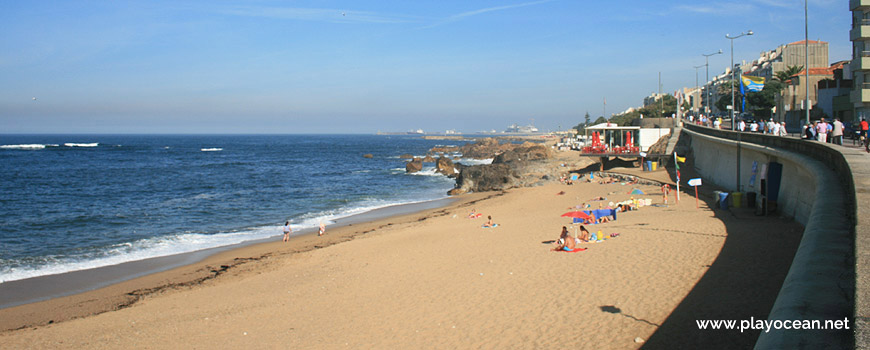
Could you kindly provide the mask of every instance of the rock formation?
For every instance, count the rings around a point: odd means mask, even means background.
[[[418,158],[414,158],[406,164],[406,173],[413,173],[418,172],[422,170],[422,159]]]
[[[366,158],[370,159],[374,157],[373,156],[372,154],[364,154],[363,157]]]
[[[436,171],[444,175],[452,178],[457,176],[453,162],[449,158],[443,157],[438,158],[436,162]]]

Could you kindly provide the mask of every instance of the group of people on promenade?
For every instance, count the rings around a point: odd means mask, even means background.
[[[844,124],[836,117],[832,123],[826,122],[825,118],[822,118],[818,121],[814,121],[811,123],[806,123],[802,128],[802,138],[806,139],[835,144],[842,145],[842,141],[845,129]],[[866,121],[861,121],[866,125]]]
[[[787,136],[786,122],[776,122],[771,118],[768,122],[758,121],[752,121],[748,123],[741,119],[736,126],[738,131],[745,132],[748,127],[749,132],[767,134],[777,136]]]

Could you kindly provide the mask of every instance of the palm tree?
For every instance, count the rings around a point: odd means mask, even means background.
[[[777,72],[775,75],[774,79],[781,81],[779,82],[784,82],[788,80],[793,76],[803,71],[803,66],[788,66],[786,70]]]

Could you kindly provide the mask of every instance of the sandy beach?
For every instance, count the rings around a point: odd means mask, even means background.
[[[732,331],[698,331],[694,319],[763,319],[770,310],[800,238],[802,227],[785,218],[754,216],[751,209],[711,210],[712,201],[702,196],[699,209],[687,191],[678,205],[646,207],[619,215],[617,221],[589,226],[590,231],[620,235],[599,243],[583,244],[588,250],[572,254],[550,251],[563,225],[575,230],[561,214],[584,203],[594,206],[629,199],[632,188],[642,189],[655,204],[662,204],[660,188],[649,185],[580,183],[570,186],[561,184],[464,195],[447,207],[338,228],[321,237],[309,235],[284,243],[278,241],[224,252],[199,263],[129,281],[87,293],[0,310],[1,348],[318,348],[329,349],[438,348],[521,349],[550,347],[607,349],[752,346],[759,333]],[[487,214],[499,227],[481,228]],[[472,209],[485,215],[483,219],[466,218]],[[608,197],[604,202],[589,201],[596,196]],[[664,171],[648,175],[668,179]]]

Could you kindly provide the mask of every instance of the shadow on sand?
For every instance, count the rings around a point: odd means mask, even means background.
[[[728,348],[743,349],[752,348],[761,332],[760,330],[700,330],[696,320],[735,320],[766,319],[773,305],[789,269],[803,232],[803,227],[793,221],[774,216],[756,216],[751,208],[732,208],[728,210],[713,209],[714,216],[723,222],[726,228],[727,237],[719,254],[713,264],[698,268],[708,267],[705,274],[649,339],[643,344],[642,349],[715,349]],[[715,208],[712,191],[716,188],[706,184],[699,189],[700,197],[710,208]],[[697,176],[692,169],[691,163],[682,168],[683,180]],[[684,198],[694,198],[694,190],[687,186],[681,188]]]

